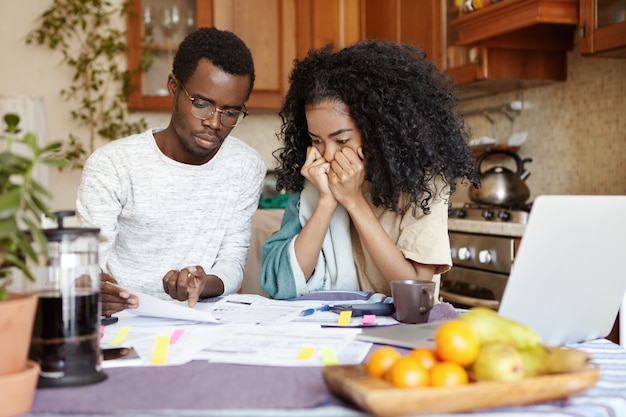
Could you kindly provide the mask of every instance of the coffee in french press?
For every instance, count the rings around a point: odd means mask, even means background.
[[[100,271],[98,260],[99,228],[64,228],[62,219],[75,213],[71,211],[57,212],[58,227],[42,230],[48,241],[48,257],[32,268],[35,278],[34,291],[38,297],[38,306],[34,324],[29,357],[39,363],[41,368],[38,387],[53,387],[85,385],[98,382],[107,378],[101,367],[102,356],[99,345],[100,331]]]

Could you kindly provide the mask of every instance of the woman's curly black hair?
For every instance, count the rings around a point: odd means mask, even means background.
[[[250,79],[249,95],[253,88],[255,79],[255,73],[252,55],[249,49],[243,41],[233,33],[213,27],[202,27],[191,33],[180,43],[173,62],[173,74],[183,84],[187,82],[194,73],[201,59],[207,59],[227,73],[239,76],[248,75]]]
[[[306,58],[296,61],[290,77],[291,84],[280,113],[282,124],[279,136],[285,145],[273,153],[279,163],[276,173],[278,190],[301,191],[305,180],[300,171],[305,161],[307,147],[311,145],[305,113],[305,107],[329,99],[345,103],[362,134],[366,178],[371,184],[373,203],[402,214],[411,206],[420,207],[426,215],[429,211],[429,203],[437,191],[435,178],[444,178],[449,187],[450,194],[456,190],[456,178],[466,178],[479,187],[479,182],[471,152],[467,144],[469,135],[462,118],[455,110],[458,99],[454,96],[451,79],[440,72],[426,57],[426,53],[409,45],[382,41],[366,40],[334,53],[332,44],[310,52]],[[408,199],[400,198],[404,193]]]

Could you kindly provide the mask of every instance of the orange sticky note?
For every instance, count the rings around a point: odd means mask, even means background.
[[[351,317],[352,313],[352,311],[342,311],[339,316],[338,323],[339,324],[341,325],[350,324]]]

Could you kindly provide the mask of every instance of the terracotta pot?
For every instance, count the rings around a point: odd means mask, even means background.
[[[0,340],[3,340],[0,344],[0,376],[24,371],[26,367],[38,299],[35,295],[27,294],[17,294],[11,293],[8,300],[0,301]]]
[[[18,372],[6,375],[0,375],[0,417],[11,417],[20,415],[29,411],[32,406],[39,376],[40,368],[39,364],[33,360],[28,360],[23,370]]]
[[[27,412],[32,406],[39,376],[40,368],[39,364],[28,359],[34,321],[38,300],[37,296],[29,294],[17,294],[11,293],[8,300],[0,301],[0,350],[0,417],[16,416]]]

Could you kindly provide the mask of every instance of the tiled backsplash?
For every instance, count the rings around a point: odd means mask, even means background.
[[[566,82],[528,89],[522,92],[524,108],[512,124],[504,115],[494,115],[497,141],[505,144],[512,132],[528,132],[528,139],[519,152],[520,157],[533,159],[524,166],[532,173],[525,181],[531,191],[530,201],[540,194],[626,194],[626,60],[589,57],[582,57],[577,48],[568,54],[568,74]],[[458,108],[463,112],[510,102],[519,98],[516,92],[463,102]],[[492,123],[484,116],[475,115],[465,118],[474,138],[483,135],[492,136]],[[467,192],[460,189],[454,201],[468,201]]]
[[[582,57],[577,47],[568,54],[568,74],[566,82],[527,89],[522,92],[524,108],[512,124],[503,114],[494,114],[496,140],[505,144],[512,132],[528,132],[528,139],[519,152],[521,158],[532,158],[532,162],[525,165],[531,174],[526,181],[531,193],[530,201],[540,194],[626,194],[626,59]],[[269,167],[275,166],[271,153],[279,146],[276,134],[281,123],[275,113],[260,114],[255,112],[233,132],[260,151]],[[458,106],[461,113],[518,100],[519,92],[515,92],[464,101]],[[493,136],[492,123],[483,115],[473,115],[465,118],[474,138],[482,135]],[[454,199],[454,203],[469,201],[467,190],[460,187]]]

